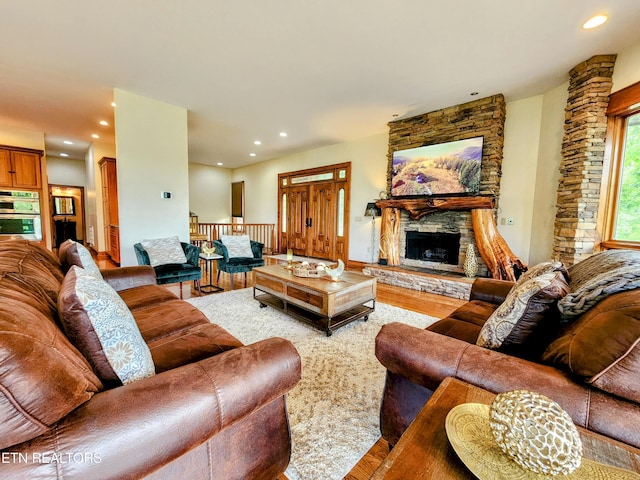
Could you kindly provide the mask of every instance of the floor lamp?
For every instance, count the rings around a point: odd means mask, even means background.
[[[381,216],[381,209],[376,206],[375,202],[369,202],[366,207],[364,215],[366,217],[372,217],[371,224],[371,263],[375,263],[374,259],[375,243],[375,218]]]

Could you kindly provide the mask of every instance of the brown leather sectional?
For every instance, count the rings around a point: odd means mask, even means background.
[[[288,340],[273,338],[245,346],[219,326],[211,323],[199,310],[156,284],[152,267],[128,267],[102,271],[104,279],[114,287],[131,310],[154,361],[156,375],[124,385],[105,386],[58,325],[57,297],[66,271],[77,260],[72,252],[61,249],[62,264],[52,253],[38,245],[23,240],[0,241],[0,479],[134,479],[275,479],[289,464],[291,441],[284,395],[299,381],[301,372],[300,356]]]
[[[557,401],[571,416],[577,425],[640,448],[640,399],[638,394],[640,381],[640,289],[616,293],[601,301],[567,327],[557,330],[548,328],[544,354],[536,358],[525,348],[520,356],[515,348],[508,352],[480,347],[475,344],[483,324],[504,300],[513,284],[497,280],[477,279],[472,287],[470,300],[447,317],[423,330],[400,323],[391,323],[382,328],[376,340],[376,357],[388,369],[380,414],[382,436],[393,446],[441,382],[447,377],[454,377],[495,393],[518,389],[537,391]],[[570,368],[564,367],[556,360],[568,361]]]

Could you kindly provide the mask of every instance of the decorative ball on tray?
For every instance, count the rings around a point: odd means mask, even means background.
[[[466,403],[453,408],[446,417],[445,428],[452,447],[469,470],[481,480],[495,479],[542,480],[559,475],[567,479],[600,479],[619,478],[640,479],[640,475],[633,472],[602,464],[582,457],[582,444],[579,433],[568,414],[554,401],[541,394],[524,390],[517,390],[498,394],[491,405]]]

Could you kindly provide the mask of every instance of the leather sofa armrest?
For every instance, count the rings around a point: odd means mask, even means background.
[[[222,430],[286,394],[300,380],[301,368],[300,357],[292,344],[285,339],[273,338],[242,347],[129,384],[99,393],[59,422],[47,433],[31,441],[11,448],[14,460],[0,464],[0,477],[5,478],[57,478],[74,479],[139,478],[152,472],[201,444]],[[59,462],[49,463],[42,461],[45,456],[50,462],[54,453]]]
[[[117,291],[119,291],[145,285],[153,285],[157,284],[155,270],[150,266],[130,266],[111,269],[102,269],[101,273],[104,279]]]
[[[498,305],[503,302],[514,284],[513,282],[502,280],[483,278],[477,278],[472,285],[469,300],[478,300],[487,302]]]
[[[433,391],[447,377],[453,377],[495,393],[519,389],[525,389],[540,392],[560,404],[569,414],[577,425],[593,430],[635,446],[640,446],[640,416],[638,405],[590,388],[580,380],[555,368],[490,350],[433,332],[399,323],[391,323],[382,327],[376,339],[376,357],[387,369]]]

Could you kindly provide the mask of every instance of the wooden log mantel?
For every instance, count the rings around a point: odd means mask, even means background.
[[[377,201],[376,205],[381,208],[396,208],[408,211],[411,219],[417,220],[426,215],[442,210],[462,210],[485,209],[493,209],[495,204],[494,196],[461,196],[459,197],[445,197],[429,198],[407,199],[394,199]]]
[[[385,259],[388,265],[396,266],[400,264],[400,210],[407,210],[412,219],[417,220],[428,214],[438,211],[455,210],[470,210],[472,214],[472,226],[478,250],[490,271],[493,278],[505,280],[515,281],[518,273],[528,270],[526,264],[513,253],[504,239],[498,231],[493,210],[495,203],[493,197],[477,196],[473,197],[454,197],[380,200],[375,204],[382,209],[382,219],[380,248],[381,258]]]

